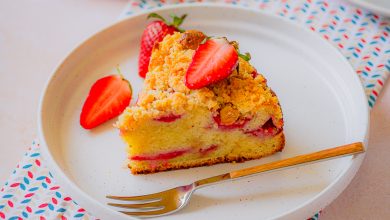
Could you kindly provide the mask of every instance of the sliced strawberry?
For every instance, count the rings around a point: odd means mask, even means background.
[[[165,153],[158,154],[149,156],[138,155],[130,157],[131,160],[138,160],[136,161],[143,160],[167,160],[172,159],[174,158],[182,155],[189,151],[189,149],[185,149],[183,150],[178,150]]]
[[[185,77],[185,84],[188,88],[193,89],[198,89],[219,81],[228,77],[236,67],[238,63],[238,54],[236,50],[226,39],[222,38],[216,39],[208,39],[205,43],[200,45],[196,51],[190,64]]]
[[[259,137],[266,137],[273,136],[277,134],[282,130],[281,128],[277,128],[273,123],[272,119],[269,119],[263,126],[255,130],[248,131],[244,132],[244,133]]]
[[[88,96],[84,104],[80,117],[80,123],[82,127],[86,129],[90,129],[95,127],[117,116],[129,105],[131,98],[132,94],[132,90],[129,82],[119,75],[111,75],[97,80],[91,88]]]
[[[203,156],[204,156],[214,151],[218,148],[218,145],[210,145],[212,146],[207,146],[209,147],[199,149],[199,153]]]
[[[176,121],[177,120],[181,118],[181,115],[177,115],[172,114],[164,116],[154,119],[154,120],[162,122],[167,122],[167,123]]]
[[[159,15],[155,13],[151,13],[147,18],[156,18],[161,19],[151,22],[145,29],[141,38],[141,44],[138,63],[139,73],[141,77],[145,78],[147,71],[148,73],[148,68],[152,51],[155,43],[157,42],[161,42],[166,35],[172,34],[176,31],[182,31],[178,28],[184,20],[186,15],[180,17],[172,16],[173,22],[168,24],[165,19]]]

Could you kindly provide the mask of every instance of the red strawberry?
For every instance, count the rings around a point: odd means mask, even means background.
[[[91,89],[82,109],[80,117],[80,123],[82,127],[86,129],[90,129],[95,127],[117,116],[129,105],[131,98],[132,94],[132,90],[129,82],[119,75],[111,75],[100,79],[95,82]]]
[[[145,29],[141,38],[141,44],[138,65],[139,71],[139,75],[144,78],[148,70],[149,63],[153,47],[156,42],[161,42],[166,35],[172,34],[176,31],[183,31],[178,28],[184,20],[186,15],[180,17],[172,16],[173,22],[168,24],[165,19],[159,15],[155,13],[151,13],[147,18],[152,18],[150,17],[161,19],[151,22]]]
[[[218,38],[216,39],[208,39],[205,43],[200,45],[196,51],[190,64],[185,77],[185,84],[188,88],[193,89],[198,89],[221,80],[229,76],[236,67],[238,63],[238,54],[236,50],[226,39],[222,38]]]

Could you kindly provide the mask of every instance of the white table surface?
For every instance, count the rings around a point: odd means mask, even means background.
[[[0,186],[4,183],[17,163],[22,157],[33,138],[37,136],[36,121],[38,101],[42,88],[50,74],[68,53],[82,41],[99,30],[107,26],[115,20],[126,5],[127,1],[86,0],[82,1],[73,0],[61,1],[48,0],[32,1],[6,1],[0,1],[0,132],[1,136],[0,153]],[[390,219],[390,87],[390,83],[388,82],[371,114],[371,135],[369,143],[370,147],[365,160],[356,176],[348,187],[336,200],[323,210],[321,220],[354,219]]]

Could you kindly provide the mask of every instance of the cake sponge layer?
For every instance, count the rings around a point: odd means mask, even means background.
[[[198,158],[196,154],[184,155],[170,161],[130,161],[128,165],[131,170],[132,174],[145,174],[172,170],[189,168],[203,166],[207,166],[220,163],[233,162],[243,162],[248,160],[257,159],[270,155],[283,150],[285,139],[283,132],[273,137],[263,141],[259,147],[255,148],[250,148],[245,146],[245,141],[241,146],[234,146],[235,150],[226,155],[222,155],[218,153],[218,151],[215,152],[206,157],[202,157]]]
[[[271,136],[256,136],[244,132],[246,127],[229,129],[218,127],[213,118],[212,114],[208,109],[199,107],[183,115],[175,117],[173,121],[163,121],[154,119],[146,120],[136,126],[138,128],[131,131],[124,132],[123,137],[128,144],[129,164],[133,173],[148,173],[179,168],[186,168],[225,162],[242,161],[259,158],[276,152],[282,150],[284,143],[284,137],[281,131]],[[261,127],[265,121],[257,125]]]

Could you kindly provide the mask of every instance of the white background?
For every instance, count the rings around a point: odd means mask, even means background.
[[[0,185],[3,185],[37,133],[36,124],[37,108],[42,88],[50,74],[68,53],[86,38],[113,22],[122,11],[127,1],[109,1],[99,0],[78,1],[74,0],[62,1],[45,0],[37,1],[6,1],[0,1],[0,136]],[[390,106],[390,83],[386,82],[385,88],[371,114],[371,128],[370,147],[365,160],[359,172],[345,191],[328,207],[323,210],[322,220],[339,219],[384,219],[390,216]]]

